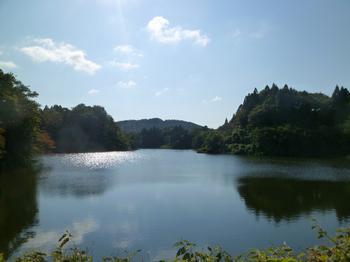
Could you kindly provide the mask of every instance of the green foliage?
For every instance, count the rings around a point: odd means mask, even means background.
[[[0,168],[8,167],[29,165],[35,153],[50,152],[73,152],[96,151],[127,150],[129,147],[129,138],[116,126],[112,117],[108,115],[103,107],[97,106],[86,106],[83,104],[78,105],[70,110],[57,105],[39,110],[39,104],[33,100],[38,95],[15,78],[13,74],[7,74],[0,70]]]
[[[281,90],[277,85],[273,84],[271,88],[267,86],[260,92],[256,89],[245,97],[244,101],[230,121],[225,120],[224,125],[213,131],[207,128],[195,129],[189,131],[181,127],[163,128],[145,128],[141,132],[132,135],[134,148],[158,148],[195,149],[199,152],[215,154],[222,153],[253,155],[294,156],[338,156],[350,154],[350,92],[345,88],[336,87],[332,97],[319,93],[300,92],[285,85]],[[128,122],[124,124],[136,124],[133,122]],[[148,123],[141,121],[144,125]]]
[[[191,148],[192,144],[192,134],[181,126],[175,126],[175,127],[170,130],[169,129],[168,136],[169,136],[168,143],[172,149],[186,149]]]
[[[201,148],[203,145],[206,138],[206,136],[208,132],[208,128],[204,128],[200,130],[195,130],[193,133],[192,144],[192,148],[197,150]]]
[[[232,261],[233,257],[228,253],[218,246],[212,247],[207,247],[207,250],[200,250],[196,249],[196,244],[193,243],[187,240],[183,240],[176,243],[175,246],[178,250],[175,257],[174,261]]]
[[[327,239],[331,246],[322,245],[318,246],[308,249],[307,258],[310,261],[350,261],[350,228],[342,228],[337,230],[337,234],[334,237],[330,236],[314,219],[314,225],[312,228],[316,230],[318,234],[318,238],[323,238]]]
[[[203,143],[201,149],[200,147],[199,152],[214,154],[216,154],[221,153],[226,151],[226,147],[224,139],[225,139],[222,133],[217,131],[211,131],[206,134],[206,135]]]
[[[192,130],[201,128],[202,127],[198,125],[191,122],[184,121],[180,120],[164,120],[157,118],[154,118],[150,119],[132,120],[118,121],[117,124],[121,129],[124,132],[128,134],[135,134],[139,133],[144,129],[150,129],[155,128],[163,130],[166,129],[171,129],[175,127],[179,127],[179,126],[187,130],[188,131],[192,131]]]
[[[175,245],[177,251],[175,257],[172,259],[160,261],[172,261],[177,262],[181,261],[194,262],[241,262],[245,261],[260,262],[318,262],[335,261],[344,262],[350,260],[350,229],[339,229],[334,237],[329,236],[325,230],[317,224],[313,228],[317,230],[319,238],[324,238],[329,241],[329,245],[320,245],[307,249],[303,252],[299,253],[295,253],[292,248],[284,243],[281,246],[273,247],[263,250],[255,249],[238,256],[233,256],[218,246],[200,249],[193,243],[187,240],[178,241]],[[84,262],[93,261],[93,258],[88,252],[73,248],[67,251],[63,248],[70,239],[70,234],[66,232],[59,241],[58,246],[51,254],[42,253],[37,251],[29,254],[25,254],[15,260],[19,262],[39,261],[38,262],[50,261],[59,262],[68,261],[77,262],[75,261]],[[135,252],[129,253],[125,256],[113,257],[104,257],[102,261],[115,262],[129,262],[135,260],[141,250]],[[5,260],[0,254],[0,262]]]
[[[189,122],[173,120],[163,121],[159,119],[121,121],[120,126],[132,133],[124,134],[104,108],[99,106],[88,106],[80,104],[73,108],[69,109],[57,105],[40,110],[38,105],[33,99],[38,95],[18,81],[12,74],[6,74],[0,71],[0,166],[24,165],[29,163],[34,153],[43,152],[78,152],[124,150],[138,148],[156,148],[195,149],[201,152],[214,154],[223,153],[259,155],[298,156],[307,156],[346,155],[350,153],[350,92],[344,87],[336,87],[331,97],[318,93],[299,92],[285,85],[281,90],[274,83],[271,88],[267,86],[259,92],[256,88],[253,93],[248,94],[230,121],[225,120],[224,125],[215,130],[211,130],[206,127],[201,127]]]
[[[224,136],[225,146],[220,146],[222,149],[221,153],[285,156],[313,156],[346,155],[350,153],[350,93],[346,88],[337,86],[331,98],[319,93],[310,93],[297,91],[285,85],[281,90],[274,83],[271,88],[267,86],[263,90],[259,92],[255,89],[253,93],[246,96],[242,105],[240,106],[230,122],[227,122],[217,130]]]
[[[165,142],[165,136],[162,130],[154,127],[150,129],[143,129],[139,135],[139,139],[138,137],[139,142],[138,147],[145,148],[160,148]]]
[[[45,107],[41,112],[41,128],[47,132],[48,136],[44,137],[45,145],[51,147],[51,151],[53,148],[53,143],[50,141],[51,137],[55,145],[54,152],[75,152],[98,151],[127,150],[129,147],[129,143],[127,138],[115,124],[113,118],[109,116],[103,107],[97,106],[87,106],[83,104],[80,104],[70,110],[57,105],[50,107]]]
[[[182,126],[176,126],[171,128],[165,128],[161,129],[159,128],[153,127],[149,129],[143,129],[140,133],[132,134],[133,143],[135,148],[161,148],[184,149],[191,149],[193,146],[193,142],[198,133],[200,129],[194,129],[190,131]],[[201,142],[198,147],[202,145]]]
[[[312,228],[317,229],[318,237],[327,239],[331,245],[321,245],[306,249],[305,251],[297,254],[287,245],[285,243],[277,247],[273,247],[263,250],[254,249],[246,253],[235,257],[226,252],[221,247],[213,247],[215,248],[208,247],[207,250],[200,250],[196,249],[196,245],[186,240],[178,242],[176,246],[178,250],[174,261],[191,261],[196,262],[203,261],[243,261],[266,262],[289,262],[306,261],[310,262],[317,261],[350,261],[350,229],[340,229],[334,237],[329,236],[327,232],[322,227],[317,224]]]
[[[39,125],[40,121],[39,114],[39,105],[33,100],[37,95],[37,93],[33,92],[16,79],[14,75],[6,73],[0,70],[0,152],[0,166],[14,166],[25,165],[29,163],[33,154],[35,153],[35,146],[37,141],[37,137],[39,133]]]

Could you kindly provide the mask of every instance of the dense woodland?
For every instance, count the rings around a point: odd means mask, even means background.
[[[42,137],[42,132],[39,127],[40,125],[40,117],[39,106],[34,100],[38,93],[33,92],[16,79],[12,74],[5,74],[0,69],[0,150],[1,166],[8,165],[20,165],[29,163],[33,155],[38,149],[38,145]]]
[[[64,108],[60,106],[45,107],[41,110],[39,104],[34,100],[38,94],[32,91],[15,78],[13,74],[4,73],[0,70],[0,168],[26,165],[31,163],[33,156],[38,153],[55,152],[79,152],[94,151],[129,150],[129,143],[127,138],[116,125],[112,117],[108,115],[103,107],[97,106],[92,107],[81,104],[71,109]]]
[[[195,143],[201,133],[205,133],[209,130],[207,127],[195,128],[189,130],[181,126],[176,126],[172,128],[159,128],[153,127],[149,129],[144,129],[140,132],[135,134],[130,134],[129,138],[130,137],[133,144],[133,148],[159,148],[182,149],[195,149],[200,147],[201,142],[197,147]]]
[[[191,122],[180,120],[164,120],[157,118],[150,118],[152,119],[130,120],[118,121],[117,124],[119,128],[123,131],[127,133],[135,133],[133,134],[139,133],[144,129],[158,128],[161,129],[168,129],[180,126],[185,129],[190,131],[197,128],[201,128],[201,126]]]
[[[218,152],[241,154],[277,155],[282,156],[325,156],[348,155],[350,147],[350,93],[346,88],[336,86],[331,97],[318,93],[310,93],[298,91],[285,85],[281,90],[274,83],[272,87],[266,86],[260,93],[255,89],[253,93],[248,94],[232,119],[217,130],[217,144],[223,145]]]
[[[41,121],[40,128],[46,132],[53,141],[53,148],[46,148],[47,151],[59,152],[60,153],[98,151],[129,150],[129,146],[127,138],[116,125],[112,117],[108,115],[104,108],[100,106],[87,106],[83,104],[80,104],[70,109],[55,105],[51,107],[46,107],[42,110],[40,110]]]
[[[286,85],[281,89],[274,83],[271,87],[267,86],[260,92],[256,89],[245,97],[244,101],[230,121],[225,121],[224,125],[215,130],[206,128],[195,128],[189,131],[180,128],[166,129],[154,128],[142,131],[136,135],[136,147],[155,148],[159,147],[182,148],[191,148],[200,152],[217,154],[222,153],[281,156],[329,156],[348,155],[350,151],[350,93],[346,88],[337,86],[331,97],[318,93],[309,93],[305,91],[298,91]],[[178,143],[168,142],[174,140]]]
[[[157,148],[194,149],[199,152],[212,153],[222,153],[287,156],[327,156],[348,155],[350,146],[350,92],[344,87],[336,87],[331,97],[318,93],[300,92],[286,85],[280,89],[274,83],[271,87],[267,86],[259,92],[256,88],[253,93],[247,95],[230,121],[226,120],[224,125],[215,130],[199,126],[185,121],[173,122],[159,121],[147,122],[148,128],[143,128],[140,132],[140,125],[133,121],[124,121],[124,130],[128,131],[130,125],[139,129],[130,128],[128,132],[124,132],[102,106],[88,106],[80,104],[70,109],[57,105],[41,109],[35,98],[38,94],[32,91],[15,78],[13,74],[0,71],[0,167],[27,164],[36,153],[59,152],[59,153],[76,152],[126,150],[140,148]]]

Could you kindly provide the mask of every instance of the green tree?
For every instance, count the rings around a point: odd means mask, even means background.
[[[206,136],[202,147],[199,151],[212,154],[216,154],[220,153],[225,152],[225,148],[226,146],[224,141],[224,137],[220,132],[216,131],[210,131]]]
[[[38,94],[34,92],[17,80],[13,74],[4,72],[0,70],[0,129],[2,130],[0,142],[1,159],[0,166],[4,166],[23,165],[28,164],[31,160],[36,148],[36,144],[39,132],[39,125],[40,121],[39,114],[39,105],[34,99]]]
[[[143,148],[160,148],[161,146],[165,144],[165,136],[162,130],[158,128],[152,127],[154,128],[147,129],[143,129],[140,134],[140,147]]]
[[[127,150],[129,147],[128,140],[115,123],[112,117],[108,115],[104,108],[100,106],[87,106],[83,104],[80,104],[70,110],[57,105],[50,107],[46,107],[41,111],[42,127],[49,135],[46,140],[46,142],[50,142],[51,137],[55,143],[55,147],[54,151],[59,152],[75,152],[100,151]]]
[[[228,129],[221,127],[217,130],[225,137],[224,142],[226,146],[221,148],[233,153],[268,155],[303,156],[345,155],[350,153],[350,124],[348,123],[350,118],[350,93],[346,88],[337,86],[334,91],[332,97],[319,93],[309,93],[305,91],[300,92],[286,85],[280,90],[277,85],[273,84],[271,88],[267,86],[263,90],[259,92],[255,89],[253,93],[248,94],[232,119],[228,124]]]

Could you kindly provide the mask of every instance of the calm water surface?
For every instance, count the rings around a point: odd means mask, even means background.
[[[311,229],[311,217],[315,218],[328,230],[332,232],[339,226],[348,226],[350,219],[350,165],[343,161],[309,160],[261,159],[222,155],[218,156],[199,154],[192,151],[158,150],[139,150],[132,152],[118,152],[52,155],[40,158],[41,170],[25,171],[10,175],[0,175],[0,250],[12,258],[25,251],[35,249],[46,251],[55,246],[61,234],[68,230],[75,236],[70,244],[89,249],[97,259],[105,255],[117,255],[126,250],[142,249],[142,259],[149,260],[171,257],[174,253],[173,245],[177,240],[188,239],[202,246],[219,244],[234,255],[255,248],[261,248],[286,242],[297,249],[316,244],[316,235]]]

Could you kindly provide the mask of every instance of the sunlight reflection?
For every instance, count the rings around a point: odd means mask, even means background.
[[[133,162],[143,157],[137,152],[99,152],[97,153],[87,153],[69,154],[64,156],[62,160],[67,163],[75,167],[80,168],[87,168],[91,169],[108,168],[122,163],[129,162]]]

